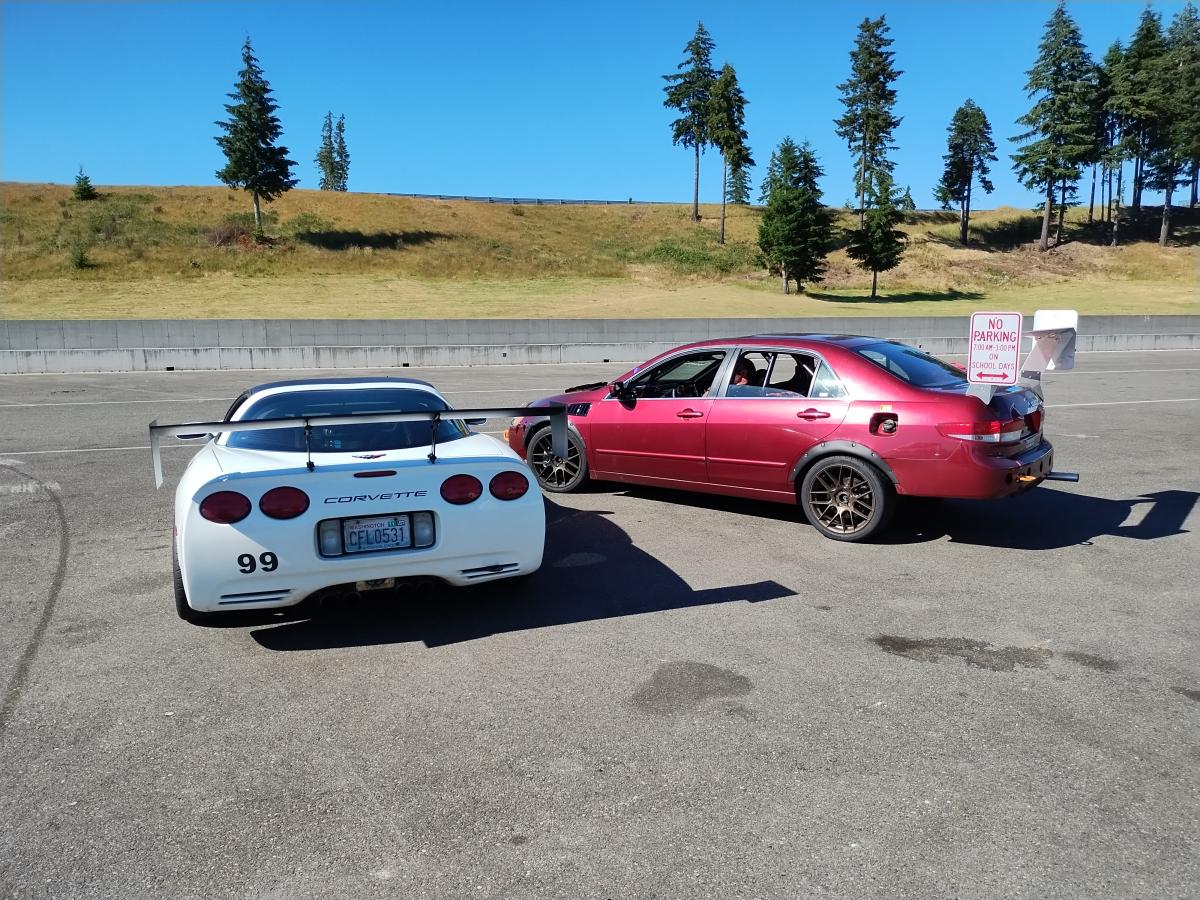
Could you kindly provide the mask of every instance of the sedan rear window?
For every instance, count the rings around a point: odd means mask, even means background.
[[[948,387],[966,382],[965,373],[952,365],[910,346],[887,341],[881,341],[854,348],[854,352],[895,376],[915,386],[925,388]]]
[[[362,388],[347,390],[288,391],[251,401],[241,421],[327,415],[353,415],[398,412],[445,411],[450,408],[439,397],[424,390],[388,388]],[[313,426],[311,436],[311,452],[355,452],[406,449],[430,445],[433,437],[431,423],[419,421],[328,426]],[[280,452],[305,452],[304,430],[300,427],[264,431],[238,432],[227,435],[226,446]],[[437,443],[443,443],[467,436],[470,432],[461,420],[443,420],[438,424]]]

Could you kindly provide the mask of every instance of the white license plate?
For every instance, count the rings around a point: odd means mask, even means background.
[[[392,515],[387,516],[350,519],[342,520],[344,550],[346,554],[405,548],[411,547],[411,533],[408,515]]]

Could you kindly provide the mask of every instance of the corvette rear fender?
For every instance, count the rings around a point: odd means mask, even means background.
[[[893,484],[898,484],[898,480],[894,472],[884,459],[871,449],[859,443],[845,440],[834,440],[819,443],[810,448],[792,467],[789,478],[792,483],[799,481],[808,467],[822,457],[833,455],[847,455],[859,457],[872,464],[887,476]]]
[[[163,436],[194,437],[202,435],[291,428],[303,428],[308,432],[314,426],[324,426],[427,421],[431,423],[431,433],[436,433],[436,426],[442,419],[457,420],[508,418],[536,415],[548,419],[552,427],[555,453],[566,457],[568,446],[568,432],[567,409],[562,405],[552,406],[469,409],[336,416],[330,415],[277,419],[267,419],[230,422],[203,422],[172,425],[158,425],[156,419],[149,424],[152,460],[156,489],[162,486],[161,441]],[[429,462],[436,462],[436,442],[431,439]]]

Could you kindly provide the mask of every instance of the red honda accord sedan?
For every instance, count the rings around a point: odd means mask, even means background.
[[[544,490],[573,492],[591,478],[799,504],[813,527],[829,538],[845,541],[865,540],[885,526],[900,496],[993,499],[1028,490],[1052,474],[1053,448],[1042,436],[1043,404],[1036,392],[1018,385],[997,389],[989,404],[969,393],[964,370],[908,345],[870,337],[820,334],[774,334],[695,343],[670,350],[610,382],[579,386],[533,404],[565,404],[569,413],[569,443],[565,458],[555,454],[547,421],[534,416],[517,419],[506,433],[509,444],[527,460]]]

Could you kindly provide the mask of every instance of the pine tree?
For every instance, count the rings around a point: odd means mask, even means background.
[[[1106,148],[1101,157],[1106,172],[1107,194],[1105,213],[1111,229],[1111,246],[1116,246],[1119,239],[1120,217],[1120,205],[1123,197],[1124,165],[1128,158],[1127,145],[1124,139],[1127,124],[1126,117],[1121,113],[1118,98],[1119,87],[1124,78],[1124,64],[1125,52],[1120,42],[1115,40],[1106,53],[1098,70],[1098,92],[1102,95]]]
[[[1146,186],[1163,191],[1164,195],[1159,244],[1165,247],[1170,236],[1173,195],[1176,187],[1187,181],[1186,168],[1197,150],[1197,135],[1195,130],[1200,113],[1195,107],[1198,90],[1197,77],[1200,73],[1200,24],[1190,4],[1174,18],[1167,36],[1166,49],[1161,65],[1155,70],[1156,88],[1154,94],[1159,104],[1148,129],[1146,175]]]
[[[231,188],[240,188],[251,193],[257,230],[261,231],[262,223],[260,200],[270,201],[294,187],[297,181],[290,173],[295,163],[287,157],[287,147],[275,145],[282,133],[282,127],[275,113],[278,108],[247,36],[242,49],[243,66],[233,93],[228,95],[234,102],[224,106],[231,119],[215,123],[226,133],[215,138],[227,158],[227,164],[215,173],[217,177]]]
[[[771,156],[765,176],[760,188],[759,203],[769,203],[771,194],[780,186],[799,187],[799,176],[801,163],[799,149],[790,137],[785,137]]]
[[[798,291],[802,291],[805,283],[821,282],[826,266],[825,258],[832,248],[834,235],[834,215],[823,205],[817,181],[823,174],[815,155],[807,143],[798,148],[786,137],[785,142],[791,146],[795,165],[788,178],[780,180],[773,189],[759,225],[759,244],[764,262],[770,271],[781,274],[784,294],[788,293],[790,281],[796,281]]]
[[[727,202],[736,205],[748,205],[750,201],[750,180],[747,166],[731,166],[726,193]]]
[[[854,49],[850,52],[851,74],[847,81],[837,86],[846,112],[835,121],[838,135],[845,140],[856,161],[855,187],[859,202],[860,223],[862,227],[866,199],[882,173],[890,174],[895,166],[888,157],[888,151],[895,149],[891,134],[902,120],[891,112],[897,99],[892,84],[901,73],[893,67],[894,53],[887,49],[894,43],[887,35],[886,16],[875,20],[865,18],[859,26]]]
[[[1039,248],[1046,251],[1049,245],[1049,226],[1056,190],[1061,189],[1065,199],[1067,187],[1079,179],[1081,165],[1094,151],[1091,116],[1087,100],[1094,68],[1083,45],[1079,30],[1060,0],[1046,26],[1034,66],[1027,73],[1026,93],[1029,98],[1037,98],[1035,105],[1017,122],[1029,129],[1012,139],[1025,145],[1013,156],[1015,170],[1023,184],[1030,189],[1044,191],[1045,201]],[[1061,228],[1056,240],[1061,241]]]
[[[992,193],[994,186],[988,177],[990,170],[988,163],[997,161],[990,125],[983,110],[969,98],[956,111],[948,128],[947,152],[943,157],[946,166],[934,194],[944,208],[949,209],[952,202],[960,205],[960,243],[966,247],[968,241],[972,188],[977,179],[985,193]]]
[[[1200,16],[1192,3],[1188,2],[1173,20],[1168,36],[1168,40],[1176,67],[1174,71],[1175,88],[1179,93],[1175,105],[1179,115],[1182,132],[1182,152],[1187,163],[1191,182],[1189,205],[1194,207],[1200,199],[1198,192],[1200,185]]]
[[[319,175],[319,189],[325,191],[336,190],[337,176],[335,155],[333,139],[333,120],[331,112],[327,112],[322,125],[320,145],[314,161],[318,169]]]
[[[863,226],[852,233],[846,251],[849,256],[857,261],[861,268],[870,270],[872,274],[871,298],[876,299],[878,273],[898,266],[908,237],[896,227],[902,220],[903,216],[890,173],[883,172],[874,186],[870,207],[866,213]]]
[[[336,190],[343,192],[348,191],[348,179],[350,158],[345,139],[345,119],[344,114],[339,116],[335,129],[334,140],[334,158],[336,177]]]
[[[684,48],[685,56],[676,73],[663,76],[666,81],[664,107],[677,110],[681,116],[672,123],[672,143],[694,149],[695,159],[692,221],[699,221],[698,197],[699,193],[699,165],[701,152],[711,143],[709,132],[710,111],[709,103],[716,76],[710,59],[715,44],[702,23],[698,22],[695,34]]]
[[[725,204],[728,191],[728,173],[730,169],[742,170],[755,164],[746,143],[747,135],[744,125],[746,101],[738,83],[735,70],[726,62],[714,84],[709,104],[709,121],[708,126],[711,143],[723,154],[722,205],[719,243],[725,244]]]
[[[903,221],[907,224],[914,224],[916,221],[916,215],[917,207],[914,199],[912,195],[910,186],[906,186],[903,194],[900,198],[898,205],[903,215]]]
[[[87,201],[96,199],[98,194],[91,182],[89,177],[85,174],[82,166],[80,166],[78,174],[75,176],[73,192],[74,199],[81,201]]]
[[[1142,13],[1137,29],[1123,58],[1119,78],[1114,81],[1112,107],[1125,118],[1124,138],[1125,152],[1134,163],[1131,205],[1135,211],[1140,210],[1145,182],[1145,168],[1150,149],[1149,144],[1156,121],[1160,115],[1165,101],[1161,93],[1164,82],[1159,73],[1165,64],[1166,46],[1161,27],[1161,17],[1148,7]]]

